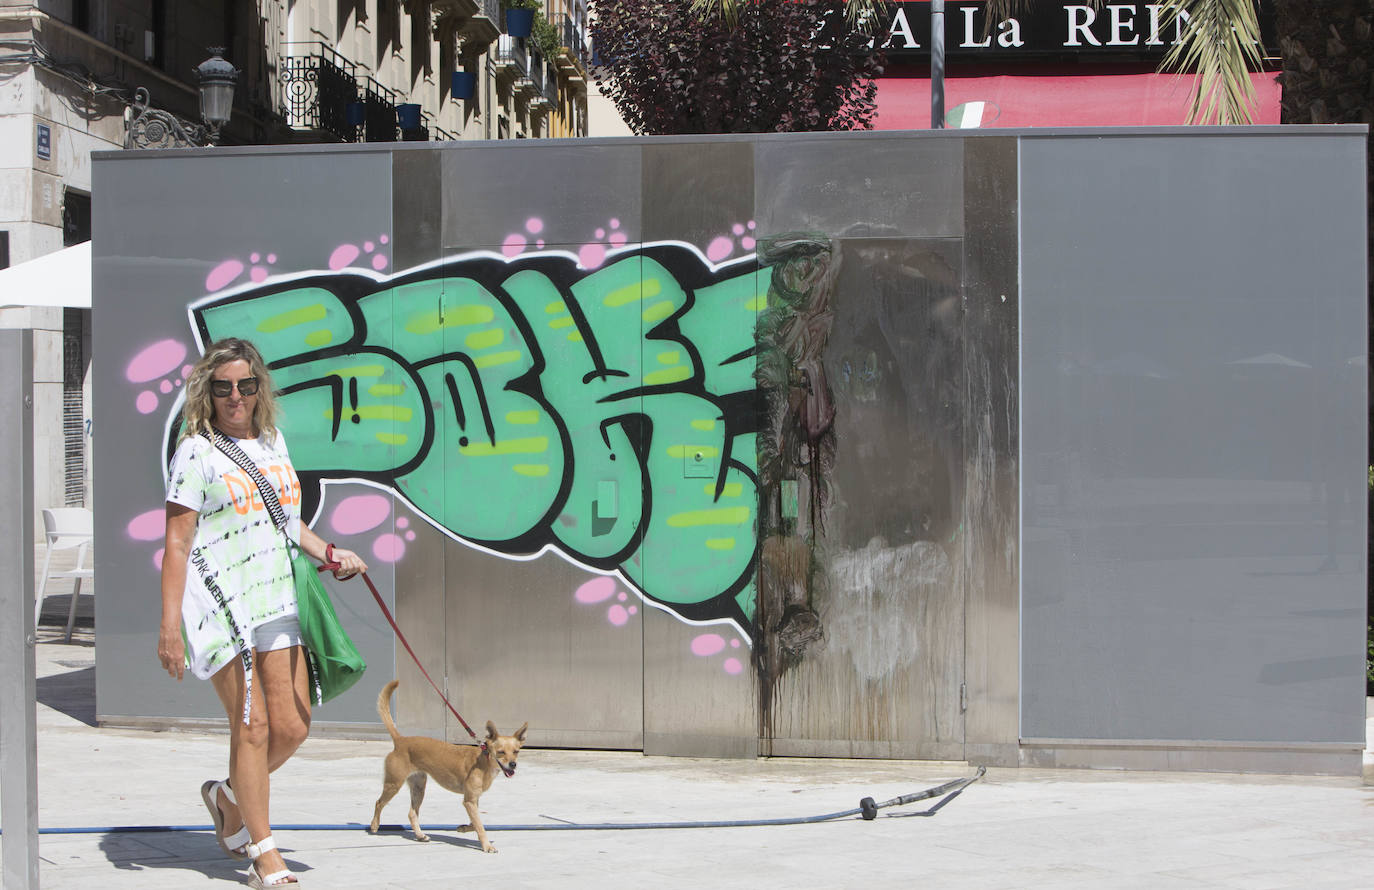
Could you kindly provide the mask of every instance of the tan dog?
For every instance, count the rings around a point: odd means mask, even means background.
[[[378,713],[393,739],[394,749],[385,759],[383,790],[376,804],[369,832],[377,833],[383,807],[397,794],[403,784],[409,784],[411,799],[409,820],[417,841],[430,840],[421,829],[418,814],[425,792],[427,776],[433,777],[443,788],[461,795],[471,823],[457,827],[458,832],[476,831],[483,852],[493,853],[497,850],[488,840],[477,809],[480,796],[490,787],[499,767],[508,777],[513,776],[528,726],[524,724],[511,736],[500,736],[491,720],[486,723],[488,734],[482,746],[456,745],[423,736],[404,736],[400,734],[390,714],[390,699],[400,681],[393,680],[382,689],[378,699]]]

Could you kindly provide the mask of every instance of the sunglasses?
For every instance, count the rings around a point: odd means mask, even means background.
[[[214,397],[225,398],[229,396],[235,387],[235,382],[227,380],[211,380],[209,389]],[[237,381],[237,389],[240,395],[245,397],[255,395],[258,391],[258,381],[256,377],[246,377]]]

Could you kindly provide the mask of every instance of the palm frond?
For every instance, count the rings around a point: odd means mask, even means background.
[[[1171,27],[1182,18],[1186,19],[1182,40],[1171,48],[1160,69],[1196,73],[1188,115],[1190,123],[1245,124],[1251,122],[1255,93],[1249,72],[1261,66],[1260,38],[1257,12],[1253,0],[1165,0],[1162,20],[1164,29]]]
[[[727,25],[732,27],[737,23],[739,0],[693,0],[691,7],[692,12],[700,19],[704,20],[718,15]]]

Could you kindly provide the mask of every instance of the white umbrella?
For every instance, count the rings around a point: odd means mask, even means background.
[[[33,306],[91,308],[91,243],[87,241],[37,258],[0,271],[0,306]]]

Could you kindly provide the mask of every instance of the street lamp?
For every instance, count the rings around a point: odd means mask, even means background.
[[[220,129],[230,121],[235,83],[240,72],[220,56],[224,48],[210,47],[212,56],[195,68],[199,86],[201,116],[205,126],[186,123],[167,111],[150,108],[150,95],[144,87],[137,87],[131,108],[126,114],[126,131],[125,148],[155,148],[200,147],[218,144]]]
[[[199,84],[201,116],[208,128],[208,138],[211,145],[218,143],[220,129],[230,121],[235,84],[240,71],[221,57],[224,47],[210,47],[211,57],[195,68]]]

